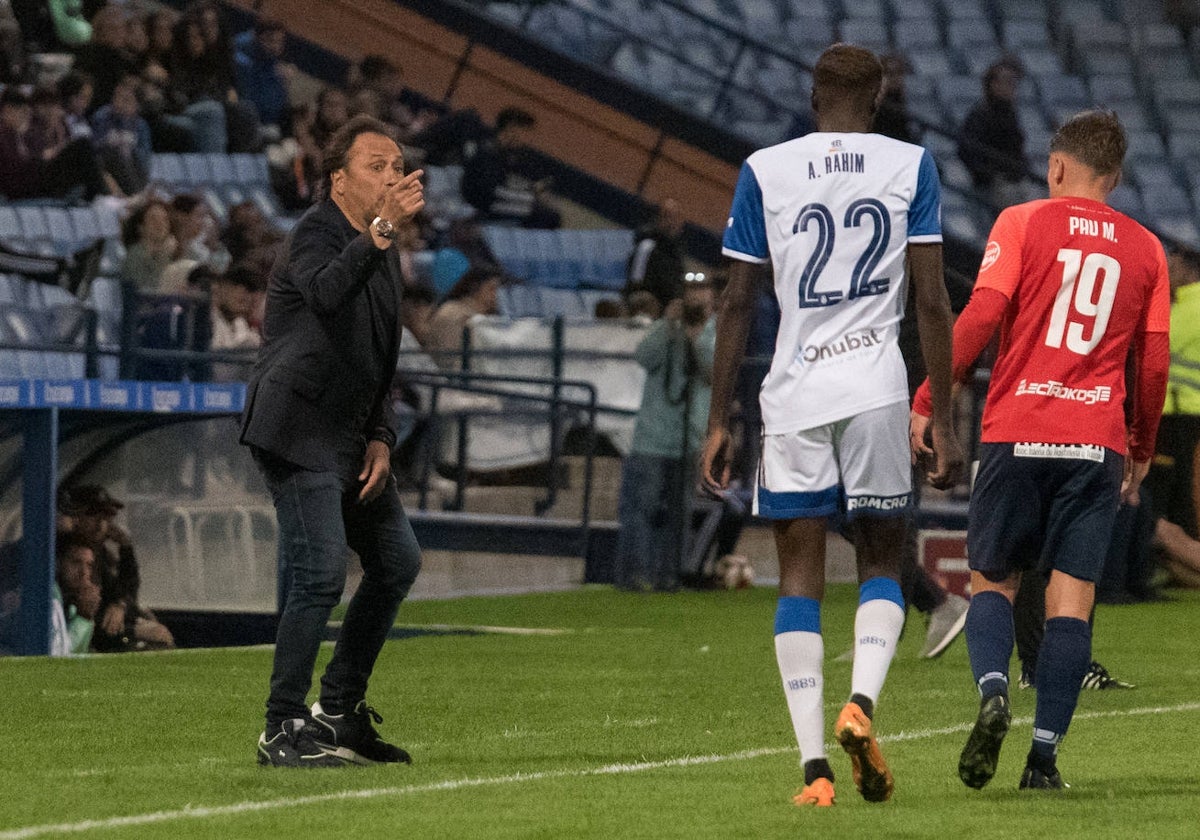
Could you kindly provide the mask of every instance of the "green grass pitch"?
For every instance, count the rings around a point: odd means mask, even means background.
[[[1072,788],[1062,794],[1016,790],[1030,735],[1034,694],[1013,690],[1015,720],[995,780],[982,791],[967,790],[956,778],[956,761],[978,703],[961,639],[936,662],[917,659],[925,626],[914,612],[876,712],[877,731],[897,782],[892,802],[868,805],[855,792],[846,755],[831,748],[839,802],[833,809],[796,809],[790,800],[802,776],[773,658],[773,590],[640,596],[591,587],[576,592],[405,604],[399,620],[406,625],[542,628],[548,633],[430,633],[388,642],[378,664],[368,700],[386,717],[381,732],[413,753],[415,765],[299,771],[258,768],[253,757],[272,654],[267,649],[232,649],[55,660],[0,659],[6,749],[0,755],[0,839],[63,836],[106,838],[270,837],[537,838],[958,838],[1194,838],[1200,825],[1200,773],[1194,760],[1200,728],[1200,661],[1196,648],[1200,593],[1175,592],[1171,603],[1099,608],[1094,655],[1137,690],[1084,693],[1059,767]],[[851,664],[832,661],[849,646],[856,590],[831,585],[824,609],[827,729],[848,695]]]

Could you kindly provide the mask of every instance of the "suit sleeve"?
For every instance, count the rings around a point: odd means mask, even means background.
[[[307,305],[318,315],[328,315],[338,310],[363,287],[386,253],[376,247],[368,234],[362,233],[343,248],[339,242],[338,231],[328,223],[318,222],[297,229],[292,238],[292,274],[293,282]]]

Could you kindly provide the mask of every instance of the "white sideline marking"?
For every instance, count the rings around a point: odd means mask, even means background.
[[[666,760],[613,764],[592,768],[541,771],[500,776],[455,779],[424,784],[356,790],[271,800],[242,802],[228,805],[187,807],[181,809],[69,823],[36,825],[0,832],[0,840],[23,840],[54,833],[76,833],[154,824],[186,819],[202,819],[332,802],[360,800],[482,787],[552,779],[616,775],[670,768],[698,766],[733,761],[741,761],[793,752],[796,746],[752,749],[721,755],[687,756]],[[1121,710],[1086,712],[1075,715],[1077,720],[1135,716],[1200,710],[1200,701],[1174,705]],[[920,740],[970,731],[974,721],[941,728],[909,731],[879,737],[880,742],[896,742]],[[1014,718],[1013,724],[1032,724],[1032,717]]]

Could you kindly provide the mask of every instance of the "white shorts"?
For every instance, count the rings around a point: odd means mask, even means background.
[[[848,519],[859,515],[890,516],[905,514],[911,504],[911,464],[908,438],[909,403],[898,402],[815,428],[781,435],[764,435],[754,501],[754,514],[769,519],[819,518],[843,512]]]

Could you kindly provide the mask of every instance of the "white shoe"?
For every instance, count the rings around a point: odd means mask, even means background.
[[[948,594],[946,600],[931,612],[924,646],[920,654],[921,658],[935,658],[942,654],[946,649],[962,631],[965,625],[969,603],[966,599],[954,594]]]

